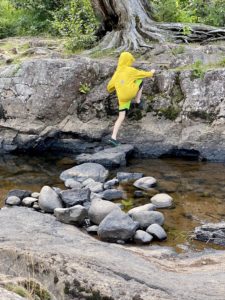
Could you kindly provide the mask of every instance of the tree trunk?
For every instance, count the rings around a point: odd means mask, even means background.
[[[198,24],[166,23],[157,23],[151,18],[152,8],[149,4],[148,0],[92,0],[93,7],[96,14],[102,21],[102,30],[105,34],[99,44],[99,48],[104,49],[116,48],[119,51],[131,49],[132,50],[137,50],[143,47],[146,48],[151,48],[150,43],[151,41],[164,42],[168,40],[176,42],[206,42],[212,40],[225,39],[225,29],[221,29],[209,26]]]

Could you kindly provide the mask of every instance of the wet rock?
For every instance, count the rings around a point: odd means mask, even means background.
[[[164,229],[158,224],[151,224],[146,230],[146,232],[150,234],[160,240],[165,240],[167,237],[167,235]]]
[[[205,242],[209,242],[220,245],[225,246],[225,222],[221,222],[219,223],[211,223],[205,224],[201,226],[195,228],[194,235],[195,233],[195,239]]]
[[[169,195],[165,193],[161,193],[154,195],[151,199],[152,204],[153,204],[158,208],[166,208],[171,206],[172,204],[173,198]]]
[[[107,190],[106,190],[99,194],[102,199],[103,197],[103,199],[111,201],[112,200],[122,199],[124,194],[122,193],[124,192],[116,189],[109,189]]]
[[[127,156],[131,154],[134,148],[132,145],[123,145],[116,147],[112,148],[108,148],[93,154],[82,154],[77,156],[76,159],[79,163],[91,162],[98,163],[106,167],[114,167],[125,166],[126,164],[126,160]]]
[[[97,234],[98,228],[100,226],[94,225],[87,227],[86,230],[89,234]]]
[[[103,240],[113,242],[115,242],[119,240],[126,241],[132,238],[134,235],[138,227],[138,223],[133,221],[128,215],[120,210],[113,210],[112,212],[105,217],[103,221],[99,224],[98,233],[99,237]]]
[[[73,188],[73,189],[61,191],[60,195],[62,199],[62,200],[67,207],[73,206],[77,204],[83,204],[86,202],[90,202],[90,196],[91,192],[90,189],[81,189]]]
[[[142,230],[137,230],[134,236],[134,239],[135,243],[140,244],[147,244],[151,242],[153,238],[154,237],[150,234]]]
[[[41,190],[40,192],[39,201],[39,205],[41,209],[45,212],[53,213],[55,208],[62,208],[62,202],[59,196],[52,188],[48,186],[44,186]]]
[[[152,211],[156,209],[156,206],[154,204],[150,203],[148,204],[146,204],[141,206],[135,207],[129,210],[128,213],[128,214],[132,216],[132,214],[143,211]]]
[[[139,222],[141,228],[146,228],[150,225],[156,223],[160,225],[163,225],[164,221],[164,216],[161,212],[153,211],[137,211],[139,212],[132,213],[132,216],[133,220]]]
[[[118,172],[117,174],[117,178],[119,182],[124,182],[135,181],[143,177],[143,173],[136,173],[122,172]]]
[[[7,193],[7,198],[11,196],[16,196],[20,198],[21,200],[26,197],[30,197],[32,193],[31,191],[16,189],[14,190],[9,191],[8,195]]]
[[[10,206],[16,205],[20,205],[21,203],[21,199],[19,197],[15,196],[10,196],[6,199],[5,203],[8,205],[12,205]]]
[[[90,207],[88,213],[90,219],[93,223],[98,225],[110,212],[116,209],[117,210],[121,210],[118,206],[117,204],[105,200],[97,199],[93,199]]]
[[[148,190],[155,186],[156,184],[156,179],[153,177],[143,177],[135,181],[133,185],[136,187],[147,191]]]
[[[23,205],[29,207],[33,206],[34,202],[37,202],[38,201],[37,198],[29,197],[27,197],[23,199],[22,202]]]
[[[117,178],[114,178],[110,180],[106,182],[105,182],[103,187],[105,188],[103,189],[109,189],[113,187],[114,186],[119,184],[119,182]]]
[[[105,169],[105,167],[99,164],[95,163],[86,163],[79,165],[62,172],[60,176],[60,179],[64,181],[67,179],[72,178],[80,182],[82,182],[87,179],[90,178],[98,182],[104,182],[108,176],[108,170]]]
[[[69,188],[75,188],[80,189],[82,186],[83,185],[79,182],[71,178],[67,179],[65,182],[65,186]]]
[[[57,208],[54,210],[54,214],[57,220],[68,224],[76,224],[81,225],[87,217],[88,216],[88,212],[87,209],[80,205],[75,205],[75,206],[68,208]]]

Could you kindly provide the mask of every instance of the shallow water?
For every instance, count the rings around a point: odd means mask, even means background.
[[[194,227],[206,222],[218,222],[225,219],[225,164],[219,163],[198,162],[170,159],[139,159],[129,161],[129,166],[120,169],[118,171],[143,172],[145,176],[154,176],[157,180],[157,184],[156,189],[160,192],[166,192],[172,196],[174,200],[174,207],[171,209],[159,209],[165,216],[165,226],[168,236],[167,241],[161,242],[160,245],[171,246],[175,247],[177,251],[196,250],[201,250],[205,248],[220,248],[217,246],[194,241],[191,237]],[[45,154],[44,156],[13,156],[9,155],[0,157],[0,192],[1,206],[8,191],[12,189],[26,189],[39,192],[43,185],[57,186],[63,188],[63,184],[58,177],[62,171],[75,165],[75,160],[70,157],[54,156]],[[127,191],[128,199],[126,209],[147,203],[149,203],[151,195],[138,199],[133,198],[133,193],[135,189],[131,184],[119,187]],[[114,170],[111,174],[112,178],[118,170]]]

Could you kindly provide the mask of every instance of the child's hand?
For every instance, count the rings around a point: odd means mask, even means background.
[[[154,76],[155,70],[156,69],[152,69],[151,71]]]

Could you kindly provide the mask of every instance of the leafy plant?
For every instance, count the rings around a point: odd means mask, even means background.
[[[205,72],[203,68],[203,64],[202,61],[199,60],[195,62],[192,66],[192,70],[191,79],[202,78],[204,77]]]
[[[86,94],[90,92],[90,88],[91,89],[89,84],[87,83],[80,83],[79,92],[83,94]]]

